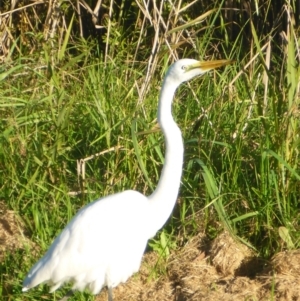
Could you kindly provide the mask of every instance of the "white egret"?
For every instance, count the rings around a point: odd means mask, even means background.
[[[104,285],[108,287],[108,300],[113,301],[112,288],[125,281],[134,273],[138,271],[147,242],[165,223],[171,214],[177,198],[181,179],[183,159],[183,144],[180,130],[173,119],[171,111],[171,107],[174,94],[180,84],[206,72],[212,69],[229,64],[231,60],[221,60],[202,62],[191,59],[181,59],[173,64],[168,70],[161,89],[158,108],[158,121],[163,132],[166,143],[165,162],[158,185],[154,192],[148,197],[136,191],[130,190],[101,198],[81,209],[54,241],[44,256],[33,266],[23,283],[23,293],[42,283],[48,283],[51,287],[50,292],[54,291],[67,282],[73,283],[72,290],[82,290],[87,289],[93,294],[98,294]]]

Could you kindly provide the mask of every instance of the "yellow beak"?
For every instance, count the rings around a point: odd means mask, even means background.
[[[187,71],[198,68],[202,69],[203,71],[207,71],[218,68],[219,67],[224,66],[230,64],[234,62],[233,60],[214,60],[210,61],[200,61],[196,63],[189,66],[187,70]]]

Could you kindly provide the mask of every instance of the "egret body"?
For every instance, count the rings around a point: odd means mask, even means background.
[[[136,191],[130,190],[101,198],[89,204],[80,210],[54,241],[46,253],[32,268],[23,282],[23,288],[24,292],[42,283],[46,283],[51,286],[50,292],[54,291],[66,282],[73,283],[72,290],[82,290],[87,289],[93,294],[98,294],[104,285],[108,287],[108,300],[112,301],[112,288],[125,281],[134,273],[138,271],[147,242],[165,223],[171,214],[177,198],[181,179],[183,159],[183,144],[180,130],[173,119],[171,111],[173,97],[176,90],[180,84],[206,72],[210,70],[230,63],[230,60],[222,60],[206,62],[201,62],[191,59],[181,59],[173,64],[168,70],[161,89],[158,110],[158,121],[163,132],[166,144],[165,161],[159,182],[154,192],[148,197]]]

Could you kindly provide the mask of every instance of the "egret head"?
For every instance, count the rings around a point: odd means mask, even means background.
[[[195,77],[203,74],[213,69],[232,63],[232,60],[223,60],[203,61],[199,61],[192,59],[180,59],[172,65],[169,69],[167,73],[167,77],[171,79],[171,80],[179,85],[183,82],[188,81]]]

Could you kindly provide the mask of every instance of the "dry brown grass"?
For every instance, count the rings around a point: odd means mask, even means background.
[[[226,231],[219,236],[212,243],[208,243],[204,234],[200,234],[192,239],[186,246],[171,255],[166,265],[167,273],[155,280],[151,280],[151,266],[154,267],[159,258],[153,253],[145,254],[140,273],[130,278],[128,282],[117,287],[114,291],[115,300],[127,301],[132,300],[140,301],[153,300],[168,301],[172,300],[177,301],[213,301],[217,300],[228,301],[239,301],[243,300],[252,301],[287,300],[300,301],[300,282],[297,276],[300,274],[300,250],[282,252],[275,255],[271,261],[264,266],[264,262],[252,251],[230,236]],[[107,296],[104,292],[96,297],[96,301],[107,301]]]
[[[224,276],[232,276],[236,275],[237,271],[250,260],[255,256],[251,250],[241,243],[236,240],[225,231],[218,236],[212,243],[210,251],[210,258],[214,267],[216,268],[218,272]]]
[[[25,235],[25,230],[23,225],[21,221],[17,216],[14,211],[8,209],[4,203],[4,202],[0,201],[0,260],[2,260],[4,256],[5,252],[10,252],[17,249],[23,249],[25,244],[31,244],[31,242]]]

